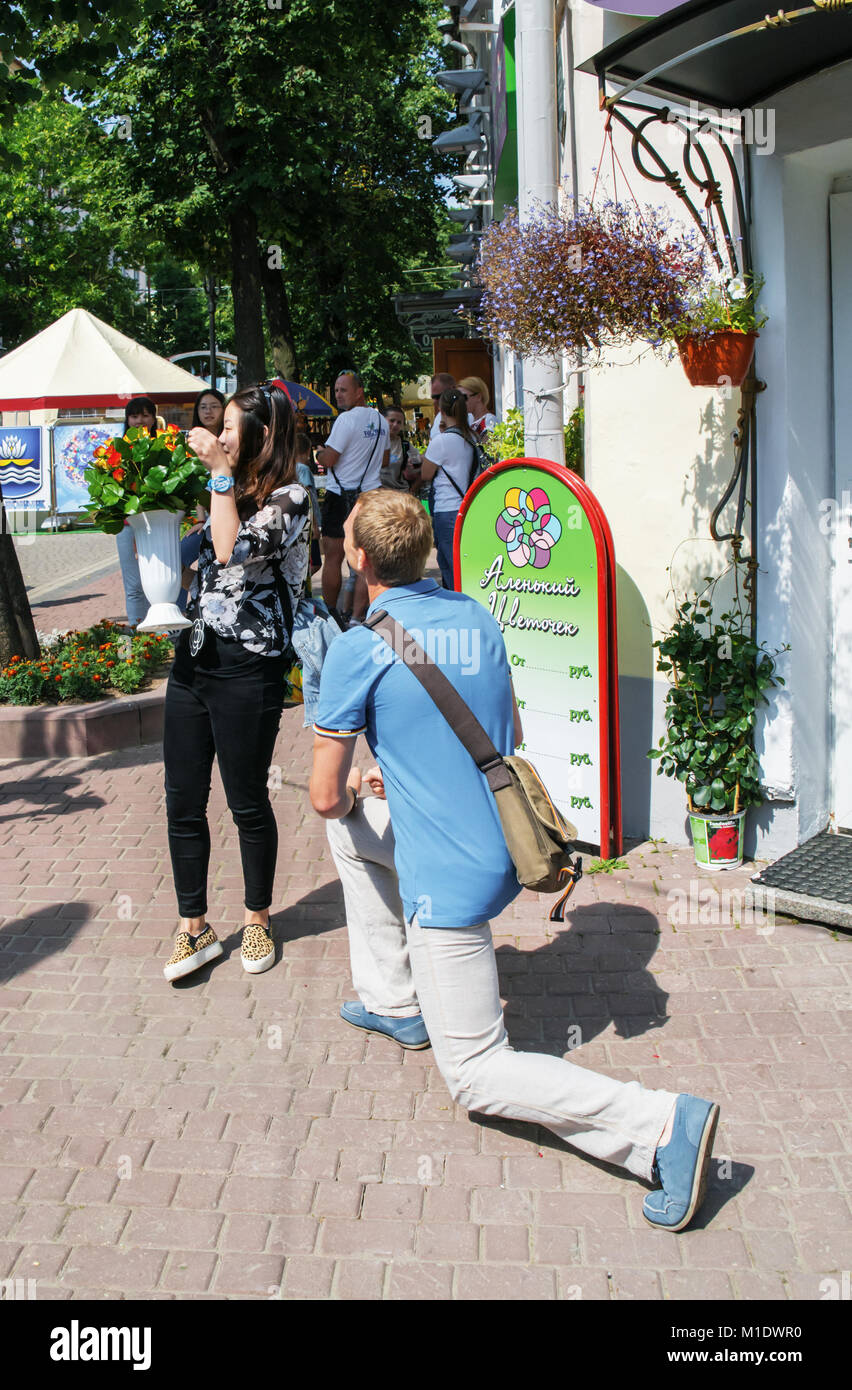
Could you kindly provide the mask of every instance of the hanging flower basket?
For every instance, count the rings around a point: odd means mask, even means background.
[[[519,355],[556,355],[562,353],[587,366],[605,360],[607,353],[640,340],[661,348],[664,325],[681,321],[706,280],[706,248],[698,233],[673,222],[660,209],[632,207],[609,201],[596,206],[584,201],[576,209],[572,200],[560,208],[542,207],[527,213],[522,225],[517,209],[510,209],[499,222],[492,222],[481,239],[477,275],[484,292],[478,309],[465,312],[483,336],[503,342]]]
[[[740,386],[747,375],[755,350],[756,332],[740,332],[731,330],[704,335],[688,335],[678,341],[678,351],[687,377],[693,386]]]

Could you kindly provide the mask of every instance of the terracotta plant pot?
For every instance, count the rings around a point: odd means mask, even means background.
[[[688,336],[678,342],[678,350],[686,374],[691,384],[697,386],[740,386],[748,371],[754,352],[756,332],[723,331],[706,337]]]

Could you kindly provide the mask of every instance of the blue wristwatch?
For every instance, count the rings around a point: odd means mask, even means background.
[[[210,481],[207,486],[207,489],[218,493],[223,493],[228,491],[234,487],[234,480],[233,475],[212,475]]]

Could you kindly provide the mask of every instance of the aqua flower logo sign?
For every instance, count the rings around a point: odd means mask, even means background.
[[[542,569],[548,566],[553,548],[563,534],[561,522],[552,512],[548,493],[542,487],[535,487],[528,492],[513,486],[505,493],[504,508],[496,522],[496,534],[505,545],[508,560],[517,568],[531,567]]]

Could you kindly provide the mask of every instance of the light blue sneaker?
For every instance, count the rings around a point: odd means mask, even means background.
[[[651,1225],[678,1232],[687,1226],[703,1200],[708,1166],[720,1111],[718,1105],[687,1094],[680,1094],[677,1099],[671,1140],[666,1145],[657,1148],[655,1166],[662,1188],[645,1196],[642,1213]]]
[[[429,1039],[421,1014],[405,1017],[380,1016],[369,1012],[360,1001],[348,1001],[343,1004],[340,1010],[340,1016],[350,1025],[378,1035],[389,1037],[405,1049],[420,1050],[430,1047]]]

